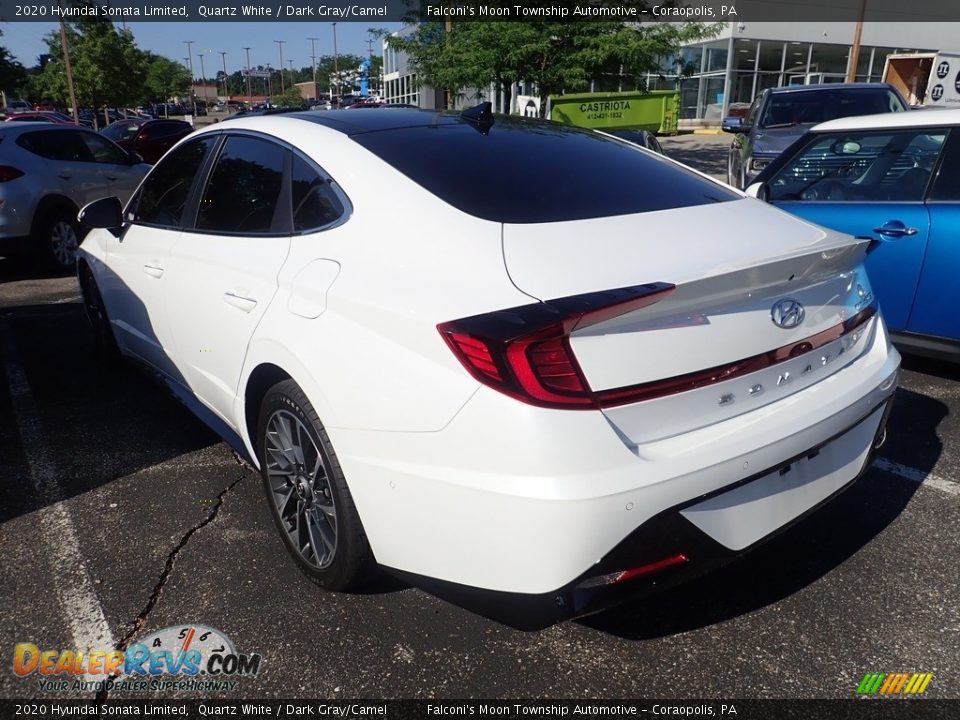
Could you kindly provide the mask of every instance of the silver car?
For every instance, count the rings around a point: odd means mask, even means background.
[[[76,214],[85,204],[107,196],[117,196],[124,204],[150,168],[139,156],[128,153],[109,140],[90,130],[58,124],[15,122],[0,123],[0,256],[28,253],[43,254],[55,268],[65,270],[73,267],[82,233]]]

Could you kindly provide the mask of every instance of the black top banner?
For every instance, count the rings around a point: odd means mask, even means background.
[[[570,700],[302,700],[111,700],[103,701],[42,699],[38,700],[0,700],[0,718],[71,719],[100,717],[207,718],[233,717],[250,718],[333,718],[341,720],[372,720],[380,718],[395,720],[430,720],[466,718],[509,718],[513,720],[537,718],[566,718],[570,720],[593,720],[615,718],[726,718],[740,720],[955,720],[960,712],[960,700],[907,699],[815,700]]]
[[[345,0],[37,0],[0,0],[0,22],[79,21],[93,19],[134,22],[152,21],[333,22],[502,21],[583,21],[612,20],[628,22],[711,22],[734,21],[808,22],[857,21],[862,10],[866,22],[960,22],[960,2],[956,0],[869,0],[731,0],[551,0],[368,0],[361,2]]]

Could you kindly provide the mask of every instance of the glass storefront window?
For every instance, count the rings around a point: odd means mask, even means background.
[[[728,52],[728,45],[727,41],[722,41],[722,44],[716,44],[707,46],[707,53],[706,72],[712,72],[725,71],[727,66]]]

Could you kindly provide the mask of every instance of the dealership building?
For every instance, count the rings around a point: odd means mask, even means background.
[[[680,118],[689,122],[717,123],[727,113],[731,104],[749,104],[765,88],[827,82],[843,82],[846,77],[856,22],[769,22],[734,21],[724,23],[721,32],[707,40],[685,46],[678,57],[664,59],[659,72],[650,72],[645,79],[649,90],[677,89],[680,93]],[[903,22],[865,22],[862,29],[860,53],[856,69],[856,81],[881,82],[886,56],[897,53],[960,50],[960,23],[911,21],[905,12]],[[386,101],[408,103],[426,108],[443,107],[443,91],[420,86],[403,53],[392,49],[384,42],[384,84]],[[595,78],[588,90],[595,91],[634,90],[633,80],[614,76]],[[488,99],[499,107],[496,89],[491,88],[459,98],[458,107]],[[518,112],[516,97],[533,94],[533,88],[516,85],[511,111]],[[401,33],[411,33],[413,28],[405,28]]]

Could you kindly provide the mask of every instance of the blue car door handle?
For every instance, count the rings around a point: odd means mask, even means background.
[[[918,232],[918,228],[906,227],[900,220],[891,220],[878,227],[873,228],[873,232],[886,237],[895,238],[899,238],[907,236],[915,236]]]

